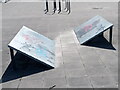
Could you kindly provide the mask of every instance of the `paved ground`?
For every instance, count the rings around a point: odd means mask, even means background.
[[[55,88],[117,88],[118,86],[118,30],[118,3],[92,3],[72,2],[71,5],[71,10],[72,10],[71,14],[67,15],[66,13],[50,15],[51,14],[45,15],[44,12],[44,5],[41,1],[41,3],[14,3],[10,2],[6,4],[3,4],[2,9],[3,9],[2,34],[2,49],[0,49],[0,53],[2,53],[2,64],[0,64],[1,67],[2,65],[2,72],[4,79],[4,83],[2,83],[3,88],[19,88],[15,90],[20,90],[20,88],[45,88],[43,87],[49,88],[53,86],[55,86]],[[46,70],[41,64],[37,64],[36,62],[32,61],[27,64],[27,68],[17,71],[13,70],[11,66],[12,66],[10,58],[10,54],[7,45],[12,39],[20,29],[23,25],[27,26],[32,29],[50,38],[51,39],[55,40],[56,44],[56,64],[57,68],[53,69]],[[97,43],[94,47],[94,45],[90,46],[80,45],[73,30],[73,29],[96,15],[100,15],[108,20],[112,23],[114,24],[113,39],[113,47],[107,42],[108,38],[108,32],[105,32],[105,36],[107,40],[99,39],[96,41]],[[95,41],[92,42],[95,43]]]

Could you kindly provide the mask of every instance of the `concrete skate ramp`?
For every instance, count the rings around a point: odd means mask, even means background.
[[[75,31],[77,37],[79,42],[81,43],[79,44],[83,44],[95,37],[100,34],[107,30],[114,25],[110,23],[106,20],[100,16],[96,16],[94,17],[83,24],[76,28],[75,28],[74,32]]]
[[[51,40],[44,36],[24,26],[22,28],[13,39],[13,40],[7,45],[11,48],[23,54],[24,54],[29,57],[33,58],[33,60],[35,60],[39,61],[44,64],[48,65],[52,67],[55,67],[55,42],[52,40]]]

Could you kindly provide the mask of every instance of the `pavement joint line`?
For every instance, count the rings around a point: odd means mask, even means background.
[[[45,81],[43,76],[42,83],[44,88],[45,86],[45,82],[44,84]]]
[[[78,52],[79,48],[78,50],[79,47],[76,47],[78,53],[80,58],[81,58],[81,62],[83,65],[83,66],[88,78],[87,78],[89,82],[89,84],[90,84],[93,89],[94,87],[92,83],[91,78],[87,73],[85,64],[84,64],[81,56],[80,55],[79,50]],[[74,31],[72,32],[74,33],[73,36],[75,36],[74,41],[74,43],[76,43],[75,40],[75,38],[77,38],[75,35]],[[79,45],[80,47],[80,44]]]
[[[100,61],[104,67],[106,72],[111,74],[111,72],[109,68],[108,66],[107,68],[107,66],[102,59],[98,52],[94,51],[97,53],[98,53],[100,59],[97,61]],[[113,81],[117,83],[113,78],[112,79]]]
[[[19,81],[17,88],[17,90],[18,90],[22,80],[22,78],[20,78]]]
[[[112,74],[109,68],[104,62],[104,60],[102,60],[101,56],[99,54],[96,50],[93,50],[97,53],[98,53],[100,59],[97,61],[101,62],[101,63],[104,67],[106,72]],[[116,81],[112,78],[115,83]]]
[[[98,61],[101,65],[104,65],[105,69],[105,71],[111,74],[109,67],[107,67],[107,66],[102,60],[100,56],[99,57]],[[97,52],[95,51],[97,50],[92,49],[97,53],[98,53],[99,56],[99,53]],[[114,82],[116,81],[112,78],[112,79]],[[101,62],[102,63],[100,63],[100,62]],[[90,75],[90,77],[91,77],[91,76]]]
[[[98,52],[94,51],[97,53],[98,53],[101,63],[103,64],[107,71],[107,72],[111,73],[110,72],[109,66],[108,68],[107,66],[104,62],[104,61],[101,57]]]
[[[90,84],[93,89],[94,87],[94,86],[92,82],[91,77],[87,72],[85,63],[83,61],[83,56],[82,58],[79,51],[78,51],[79,49],[80,44],[79,43],[78,49],[78,50],[77,50],[80,56],[81,57],[81,61],[83,65],[84,69],[86,73]]]
[[[112,52],[116,55],[115,56],[119,57],[118,56],[118,52],[117,51],[116,52]],[[117,54],[116,54],[116,53],[117,53]]]
[[[66,87],[69,88],[68,80],[66,75],[65,66],[63,65],[64,69],[65,70],[63,70],[65,75]],[[62,57],[61,58],[63,62],[63,64],[64,64],[63,54],[62,45],[61,43],[61,45]],[[60,44],[61,42],[61,32],[60,34]]]
[[[81,61],[83,64],[84,69],[87,74],[87,76],[89,80],[89,82],[92,87],[93,89],[94,87],[92,83],[90,75],[88,74],[86,69],[85,62],[84,64],[81,56]]]

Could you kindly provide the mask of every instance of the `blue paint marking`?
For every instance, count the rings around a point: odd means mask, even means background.
[[[23,26],[21,30],[19,31],[15,37],[9,44],[9,46],[17,50],[22,52],[23,53],[36,59],[37,60],[38,60],[44,63],[53,67],[55,67],[54,58],[55,60],[55,42],[52,40],[36,32],[31,29],[27,28],[28,27]]]
[[[44,57],[47,57],[46,52],[44,50],[40,49],[36,49],[36,55]]]

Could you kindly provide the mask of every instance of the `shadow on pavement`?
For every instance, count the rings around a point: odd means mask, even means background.
[[[108,41],[105,37],[101,36],[98,36],[96,37],[84,44],[82,45],[88,46],[100,48],[114,50],[116,50],[113,45],[109,42]]]
[[[3,75],[0,81],[2,81],[0,83],[2,83],[17,79],[22,77],[37,73],[52,69],[54,68],[50,67],[49,67],[42,64],[33,60],[30,58],[23,55],[19,53],[16,53],[15,57],[14,58],[9,65]]]

